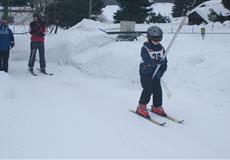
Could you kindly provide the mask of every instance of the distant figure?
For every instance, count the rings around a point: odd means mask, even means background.
[[[33,21],[30,23],[29,28],[30,26],[29,31],[31,35],[30,53],[29,63],[28,64],[29,70],[32,74],[33,73],[33,69],[36,57],[36,52],[38,48],[39,53],[40,71],[44,73],[46,73],[46,67],[45,54],[45,50],[44,43],[45,39],[44,39],[46,28],[44,22],[42,22],[41,17],[42,16],[38,13],[34,13],[33,16]]]
[[[205,28],[203,28],[205,27],[201,28],[201,35],[203,40],[204,40],[205,34]]]
[[[139,100],[139,104],[137,108],[136,113],[146,118],[150,118],[149,114],[147,110],[147,106],[152,96],[152,102],[151,111],[161,116],[166,116],[166,114],[162,106],[162,96],[161,79],[164,73],[167,69],[167,61],[166,57],[164,58],[163,59],[165,52],[164,48],[160,43],[161,39],[162,41],[163,34],[162,30],[158,27],[156,26],[152,26],[147,29],[147,35],[148,41],[144,43],[141,49],[141,54],[142,62],[140,63],[139,70],[141,85],[143,89]],[[160,67],[156,74],[156,75],[152,80],[152,76],[155,71],[157,67],[157,65],[160,65]]]
[[[12,32],[11,29],[8,28],[8,22],[5,20],[1,20],[0,18],[0,71],[3,71],[8,72],[8,63],[9,59],[10,49],[14,47],[15,43],[14,41],[14,37]]]

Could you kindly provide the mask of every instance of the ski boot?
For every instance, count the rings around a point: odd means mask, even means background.
[[[152,112],[164,117],[168,116],[167,115],[164,110],[163,107],[159,106],[161,107],[158,107],[152,106],[151,110]]]
[[[30,73],[34,76],[37,76],[37,74],[35,74],[33,68],[29,67],[31,68],[28,69]]]
[[[44,74],[48,74],[47,73],[45,69],[40,69],[40,72]]]
[[[33,72],[33,68],[28,68],[28,69],[32,74]]]
[[[144,117],[145,118],[149,119],[150,118],[149,114],[147,110],[147,105],[145,104],[139,104],[137,108],[136,113],[139,114],[139,115]]]

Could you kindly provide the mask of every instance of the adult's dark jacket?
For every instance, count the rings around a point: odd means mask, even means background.
[[[38,20],[40,21],[35,21],[31,22],[29,26],[30,26],[30,30],[29,31],[32,36],[31,37],[31,41],[34,42],[44,42],[45,31],[46,31],[45,25],[42,21]]]

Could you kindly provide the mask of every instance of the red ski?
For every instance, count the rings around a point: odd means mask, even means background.
[[[153,123],[159,126],[165,126],[166,123],[164,122],[159,122],[151,118],[146,118],[142,116],[137,113],[135,112],[137,111],[132,110],[128,110],[131,112],[147,120],[148,120]]]

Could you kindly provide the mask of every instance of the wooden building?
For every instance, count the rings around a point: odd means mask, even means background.
[[[224,16],[228,16],[230,15],[230,11],[224,7],[221,0],[215,0],[211,1],[207,1],[201,4],[195,8],[190,12],[189,17],[188,24],[193,25],[198,25],[202,23],[204,23],[206,24],[210,22],[209,17],[211,10],[215,11],[218,14],[222,14]]]

